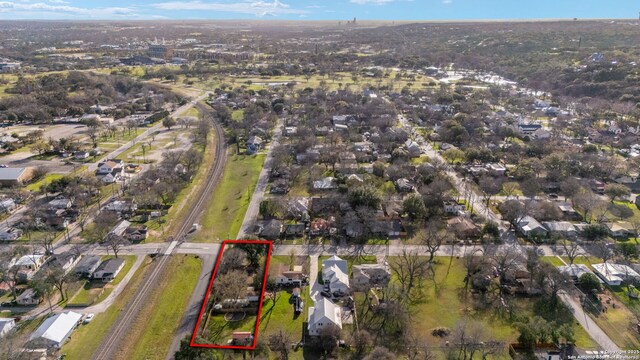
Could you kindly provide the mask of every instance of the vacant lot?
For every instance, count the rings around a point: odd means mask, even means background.
[[[214,192],[209,205],[202,220],[202,230],[193,240],[197,242],[217,242],[227,239],[234,239],[239,230],[243,220],[265,158],[263,154],[251,155],[242,155],[230,154],[225,167],[223,177]]]

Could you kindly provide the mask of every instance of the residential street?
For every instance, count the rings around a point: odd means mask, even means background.
[[[259,176],[255,189],[252,195],[242,224],[236,239],[243,239],[246,235],[251,233],[251,229],[259,214],[259,207],[264,198],[267,185],[268,185],[269,173],[273,159],[273,149],[278,146],[283,130],[282,130],[284,118],[279,118],[274,130],[274,135],[270,145],[269,146],[264,164]]]

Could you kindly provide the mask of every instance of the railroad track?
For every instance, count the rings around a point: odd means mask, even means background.
[[[110,360],[115,358],[131,326],[144,306],[152,291],[163,273],[170,258],[170,254],[160,256],[152,270],[143,281],[143,285],[137,289],[135,295],[127,304],[99,347],[93,355],[92,360]],[[208,171],[206,184],[202,187],[195,203],[179,228],[173,241],[182,242],[192,225],[196,221],[200,214],[204,210],[204,206],[222,174],[227,157],[223,129],[211,115],[210,110],[200,104],[196,105],[204,116],[212,121],[217,140],[215,148],[214,165]]]

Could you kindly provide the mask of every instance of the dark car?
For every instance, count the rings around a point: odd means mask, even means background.
[[[332,296],[330,292],[322,290],[320,294],[325,297],[331,298],[330,297]]]

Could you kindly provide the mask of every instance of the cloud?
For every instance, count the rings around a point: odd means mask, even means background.
[[[62,2],[55,0],[49,0],[53,4],[38,2],[40,3],[28,3],[20,2],[0,1],[0,13],[13,14],[18,16],[25,15],[30,16],[36,13],[42,14],[55,15],[54,17],[65,17],[84,16],[88,18],[123,17],[134,17],[138,16],[132,8],[120,7],[90,8],[85,8],[66,5]]]
[[[396,0],[350,0],[350,2],[355,4],[362,5],[382,5],[390,3]]]
[[[259,0],[254,1],[242,1],[234,3],[207,2],[199,1],[175,1],[152,4],[155,9],[175,11],[183,10],[200,11],[214,11],[235,13],[244,14],[250,14],[261,17],[266,16],[273,16],[293,14],[308,14],[307,10],[291,8],[288,4],[283,3],[278,0],[269,1]]]
[[[453,0],[443,0],[442,3],[446,5],[452,4],[453,2]]]

